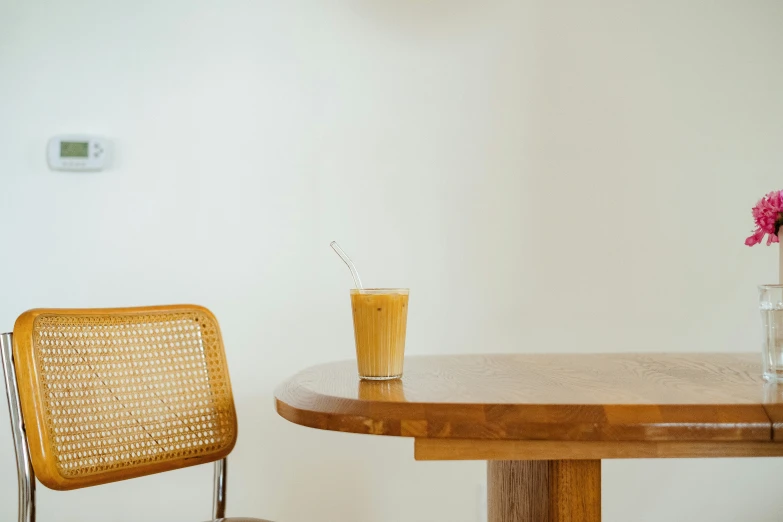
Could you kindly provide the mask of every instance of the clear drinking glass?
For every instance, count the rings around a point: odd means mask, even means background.
[[[409,290],[405,289],[352,289],[350,293],[354,326],[356,348],[359,378],[371,380],[386,380],[402,377],[403,369]]]
[[[762,350],[763,356],[763,375],[766,380],[772,382],[783,382],[783,285],[760,285],[759,289],[763,336]]]

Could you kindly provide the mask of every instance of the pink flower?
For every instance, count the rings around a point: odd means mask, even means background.
[[[778,235],[779,230],[783,224],[783,190],[779,191],[773,191],[762,198],[752,210],[753,217],[756,225],[756,231],[744,241],[747,246],[753,246],[762,242],[765,235],[768,235],[767,240],[767,245],[779,242]]]

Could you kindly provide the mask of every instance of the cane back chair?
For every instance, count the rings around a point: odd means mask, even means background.
[[[225,518],[227,458],[237,438],[237,422],[223,344],[217,320],[208,309],[191,305],[107,309],[36,309],[23,313],[16,321],[13,333],[0,335],[0,347],[18,469],[19,491],[19,522],[35,522],[35,478],[51,489],[68,490],[133,478],[215,461],[212,520],[264,522],[253,518]]]

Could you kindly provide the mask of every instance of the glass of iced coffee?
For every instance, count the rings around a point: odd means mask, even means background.
[[[404,350],[405,346],[409,289],[352,289],[350,293],[352,309],[359,378],[370,380],[386,380],[400,378],[403,372]]]

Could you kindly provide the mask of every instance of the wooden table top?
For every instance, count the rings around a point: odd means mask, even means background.
[[[347,432],[440,439],[572,441],[758,441],[783,440],[783,392],[765,385],[761,377],[760,357],[757,353],[727,354],[521,354],[406,357],[404,378],[391,381],[359,381],[354,360],[315,366],[292,377],[275,391],[278,413],[291,422],[314,428]]]

